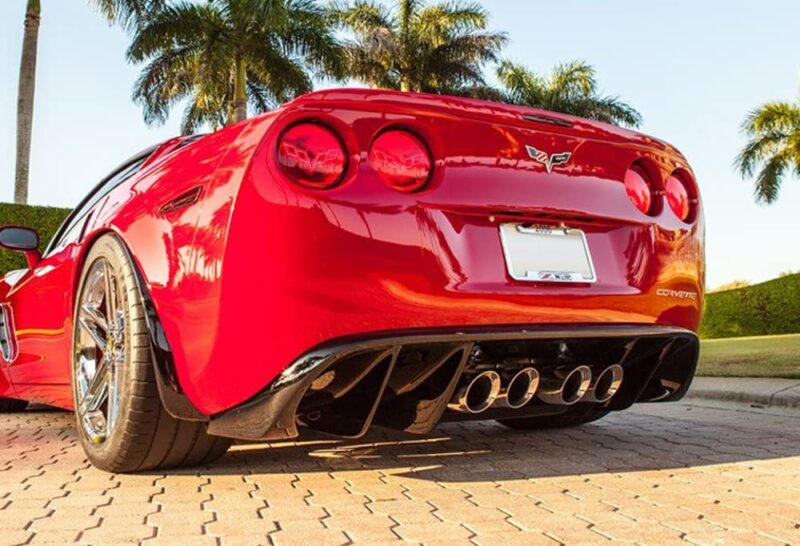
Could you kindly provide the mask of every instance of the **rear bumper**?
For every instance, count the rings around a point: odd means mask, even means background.
[[[299,358],[262,392],[244,404],[212,418],[208,426],[210,434],[249,440],[286,439],[298,436],[298,423],[315,430],[343,437],[360,437],[374,424],[415,433],[429,433],[441,420],[462,419],[466,415],[453,413],[447,407],[460,381],[480,369],[492,368],[499,372],[512,371],[523,366],[535,366],[544,377],[556,369],[586,365],[595,371],[616,363],[624,368],[624,379],[619,391],[608,401],[596,405],[609,410],[622,410],[637,402],[677,400],[684,395],[693,378],[699,353],[699,343],[695,333],[682,329],[658,326],[615,326],[597,327],[589,325],[541,326],[533,325],[524,329],[471,329],[413,332],[389,337],[380,335],[325,344]],[[522,408],[510,409],[498,407],[467,417],[477,419],[511,418],[532,415],[552,415],[567,411],[566,407],[548,405],[535,399]]]
[[[222,287],[218,301],[218,323],[212,337],[188,348],[183,372],[178,375],[190,399],[206,414],[221,413],[249,399],[309,349],[336,339],[418,329],[486,328],[562,324],[630,324],[667,326],[695,331],[700,322],[703,288],[702,241],[694,231],[669,231],[654,225],[575,219],[569,225],[585,230],[599,280],[593,284],[545,284],[513,280],[508,274],[497,224],[510,218],[483,212],[448,211],[424,207],[372,207],[359,203],[323,202],[300,193],[293,196],[298,204],[288,207],[245,193],[251,188],[245,185],[232,224],[221,272]],[[252,233],[266,234],[259,241]]]

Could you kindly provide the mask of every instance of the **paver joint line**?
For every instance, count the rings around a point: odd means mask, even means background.
[[[502,543],[657,543],[661,542],[800,543],[800,501],[792,501],[800,490],[800,410],[762,409],[691,400],[674,404],[639,406],[578,429],[522,433],[509,431],[494,423],[446,424],[424,442],[378,431],[365,440],[332,442],[301,441],[265,447],[238,445],[214,467],[163,475],[109,475],[90,467],[75,441],[71,415],[38,411],[3,416],[0,420],[0,451],[5,462],[0,472],[0,544],[56,542],[167,544],[353,544],[409,541],[416,544],[465,543],[480,545]]]

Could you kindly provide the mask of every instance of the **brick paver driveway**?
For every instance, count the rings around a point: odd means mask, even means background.
[[[674,542],[763,544],[800,543],[800,412],[780,412],[733,406],[682,403],[642,406],[580,429],[526,433],[511,431],[493,423],[442,426],[436,434],[423,439],[388,433],[376,434],[356,442],[338,442],[316,437],[299,443],[237,447],[215,467],[169,474],[111,475],[90,468],[77,444],[71,415],[46,411],[0,416],[0,544],[81,542],[91,544],[133,542],[176,544],[327,544],[408,542],[453,544],[660,543]]]

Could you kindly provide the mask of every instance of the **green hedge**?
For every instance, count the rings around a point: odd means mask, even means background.
[[[706,300],[705,312],[699,336],[706,338],[719,338],[800,333],[800,274],[793,274],[760,284],[742,288],[709,294]]]
[[[20,225],[34,228],[39,232],[42,248],[46,245],[57,229],[69,213],[71,209],[19,205],[0,203],[0,225]],[[19,268],[25,267],[25,260],[22,254],[0,249],[0,274]]]

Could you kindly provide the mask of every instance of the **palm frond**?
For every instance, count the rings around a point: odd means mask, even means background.
[[[767,159],[755,180],[755,197],[757,202],[761,203],[770,204],[774,203],[777,199],[784,175],[790,165],[785,153],[779,153]]]
[[[110,23],[119,25],[130,30],[139,26],[151,17],[156,12],[164,7],[164,0],[91,0],[91,2],[100,14]]]
[[[544,98],[546,86],[546,82],[541,77],[521,66],[508,61],[503,61],[500,65],[497,72],[498,78],[507,92],[507,97],[510,102],[521,105],[534,106],[542,106],[545,102]]]
[[[390,12],[381,4],[369,1],[360,0],[350,5],[344,2],[335,2],[330,5],[328,12],[335,22],[350,29],[357,35],[365,36],[371,33],[378,28],[390,29],[395,27],[395,23]]]
[[[640,126],[642,122],[641,114],[631,106],[616,97],[606,96],[591,96],[586,98],[582,108],[584,113],[579,115],[607,123],[620,125],[628,127],[636,128]],[[580,104],[580,100],[576,101]]]
[[[630,127],[638,127],[642,120],[640,113],[631,106],[617,97],[599,95],[597,91],[596,73],[591,66],[581,61],[577,61],[557,66],[548,80],[527,69],[508,61],[503,61],[498,70],[498,77],[506,92],[507,100],[512,103],[545,109]]]
[[[478,3],[450,2],[446,4],[439,4],[425,7],[417,13],[414,22],[414,30],[417,36],[422,37],[428,41],[434,42],[444,37],[457,35],[485,29],[488,24],[488,12]]]
[[[304,66],[296,60],[281,54],[281,52],[268,44],[264,44],[261,48],[252,50],[248,57],[248,82],[259,95],[266,98],[270,104],[279,104],[308,92],[312,89],[312,82]]]
[[[185,47],[190,44],[199,47],[204,43],[217,41],[221,42],[225,40],[226,25],[219,12],[207,5],[197,5],[187,0],[183,0],[165,8],[155,15],[134,33],[132,40],[127,53],[128,60],[135,63],[143,61],[147,58],[174,47]]]
[[[346,72],[344,47],[331,31],[326,11],[320,7],[313,0],[288,0],[287,7],[285,28],[277,33],[284,46],[290,50],[293,55],[299,55],[309,66],[318,69],[317,76],[327,76],[339,79],[343,78]]]
[[[800,130],[800,106],[785,102],[771,102],[765,104],[754,110],[748,115],[742,126],[743,132],[750,136],[762,135],[764,134],[778,132],[788,133]]]
[[[790,172],[800,177],[800,105],[784,102],[771,102],[763,105],[749,113],[742,126],[743,133],[748,137],[748,141],[733,163],[744,178],[754,178],[755,186],[755,198],[758,203],[771,204],[777,200],[784,177]]]
[[[758,136],[749,141],[745,147],[735,160],[735,165],[742,175],[746,177],[752,177],[760,164],[779,152],[785,146],[789,135],[778,132],[773,132]]]
[[[549,85],[553,93],[560,96],[582,96],[586,97],[594,95],[597,91],[597,85],[594,68],[590,65],[582,61],[575,61],[568,63],[559,65],[554,68],[550,77],[550,81]]]

